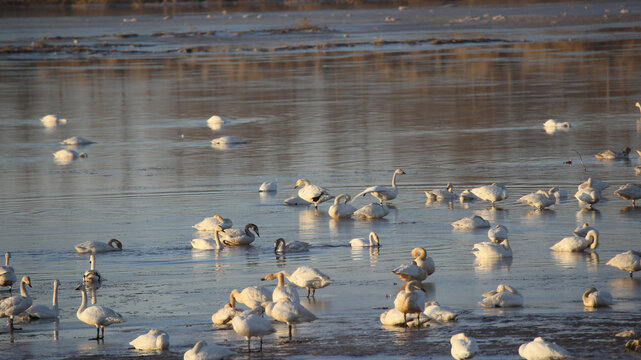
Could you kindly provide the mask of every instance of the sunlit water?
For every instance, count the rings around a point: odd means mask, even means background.
[[[201,12],[178,13],[164,22],[161,14],[138,14],[136,23],[121,21],[131,15],[57,18],[18,17],[5,20],[19,25],[1,29],[1,43],[23,46],[44,37],[99,46],[112,34],[136,33],[140,36],[120,38],[147,50],[133,54],[111,46],[113,53],[31,52],[0,55],[0,196],[1,250],[13,252],[12,263],[18,274],[31,276],[34,302],[50,304],[53,279],[60,279],[61,321],[24,324],[11,338],[6,324],[0,328],[0,359],[136,356],[127,343],[151,327],[168,331],[172,347],[163,357],[181,358],[184,351],[203,338],[246,354],[246,340],[229,329],[212,327],[210,315],[226,303],[231,289],[253,285],[276,286],[259,281],[265,274],[306,265],[321,269],[335,281],[302,303],[319,317],[315,322],[295,326],[292,344],[287,341],[287,325],[276,324],[277,334],[266,337],[261,358],[449,358],[449,336],[462,331],[478,340],[481,358],[517,358],[518,345],[539,336],[557,342],[579,358],[640,358],[622,351],[625,340],[611,336],[640,323],[641,280],[604,264],[615,254],[638,247],[641,211],[611,193],[621,184],[635,181],[636,153],[627,161],[596,161],[592,154],[607,149],[640,148],[641,119],[633,104],[641,99],[639,3],[563,3],[501,8],[429,7],[400,11],[395,8],[267,12],[259,20],[256,13],[212,13],[216,25]],[[429,298],[462,312],[458,322],[416,329],[382,328],[378,315],[391,306],[401,283],[390,270],[410,260],[410,250],[423,245],[438,267],[425,283]],[[295,181],[302,177],[338,193],[356,194],[369,185],[390,185],[393,169],[402,167],[408,174],[399,176],[400,194],[385,220],[332,220],[327,214],[328,202],[318,207],[283,207],[283,200],[296,194]],[[81,295],[74,290],[89,264],[87,256],[74,253],[77,242],[120,238],[124,251],[97,255],[97,268],[108,281],[98,291],[98,303],[120,311],[127,323],[106,327],[104,342],[87,341],[95,330],[74,317]],[[257,223],[261,236],[250,247],[193,252],[189,240],[208,235],[194,232],[192,225],[216,213],[232,219],[235,227]],[[453,231],[450,222],[476,214],[509,228],[513,260],[476,262],[472,244],[487,240],[486,231]],[[494,182],[506,183],[511,195],[494,210],[483,200],[467,204],[426,203],[423,191],[443,187],[449,181],[457,191]],[[594,254],[553,254],[548,248],[585,221],[600,229],[600,246]],[[483,309],[477,302],[499,283],[508,283],[524,293],[525,307],[505,310]],[[612,184],[594,210],[583,210],[572,197],[578,184],[591,176]],[[553,186],[568,190],[569,198],[540,213],[516,201],[521,195]],[[64,165],[54,162],[52,153],[64,147],[57,142],[79,135],[97,143],[79,148],[89,156]],[[582,308],[581,293],[591,286],[612,292],[616,304],[610,308],[589,313]],[[273,241],[279,237],[312,243],[309,253],[274,256]],[[372,230],[380,235],[382,246],[379,250],[349,248],[349,239],[366,236]],[[231,32],[299,26],[294,19],[306,17],[320,32]],[[226,134],[250,142],[226,149],[212,148],[209,141]],[[38,119],[51,112],[69,119],[69,124],[46,130]],[[573,124],[569,130],[547,134],[541,124],[550,117]],[[205,121],[213,114],[226,116],[232,123],[215,131]],[[263,196],[256,191],[263,181],[277,181],[278,193]],[[443,40],[464,39],[463,43],[404,42],[437,38]],[[327,51],[309,49],[300,44],[323,44]],[[193,29],[218,31],[220,36],[197,34]],[[359,207],[375,199],[368,196],[354,201]],[[98,24],[85,32],[87,22]],[[171,36],[150,35],[167,31]]]

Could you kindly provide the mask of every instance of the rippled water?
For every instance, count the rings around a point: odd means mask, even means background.
[[[152,327],[169,332],[172,346],[162,357],[177,358],[201,338],[244,353],[246,341],[231,330],[211,327],[210,315],[225,304],[232,289],[261,284],[264,274],[309,264],[328,274],[335,282],[304,303],[319,319],[295,327],[293,344],[287,342],[287,325],[277,324],[278,333],[265,339],[263,358],[449,358],[449,337],[463,330],[478,340],[481,358],[517,358],[518,345],[538,335],[557,342],[579,358],[640,358],[622,351],[624,341],[611,335],[638,326],[641,280],[604,264],[612,255],[638,246],[640,210],[612,194],[618,185],[636,181],[637,154],[628,161],[596,161],[592,154],[607,149],[640,148],[641,119],[633,104],[639,100],[641,38],[638,29],[640,5],[632,1],[472,7],[427,6],[401,11],[395,8],[215,13],[183,11],[166,20],[154,10],[138,15],[121,14],[4,18],[0,44],[23,50],[0,54],[0,196],[1,250],[12,251],[12,264],[19,275],[30,274],[36,303],[50,303],[53,279],[61,279],[59,325],[48,322],[26,324],[11,337],[5,324],[0,329],[0,359],[136,356],[127,343]],[[378,319],[401,285],[390,269],[410,260],[410,250],[424,245],[438,270],[425,282],[429,297],[462,312],[459,322],[417,329],[382,328]],[[330,220],[327,203],[314,208],[282,206],[299,177],[328,188],[332,194],[356,194],[368,185],[389,185],[393,169],[401,167],[408,173],[399,177],[400,194],[385,220]],[[104,344],[86,340],[94,330],[74,317],[81,297],[74,289],[89,265],[87,256],[74,254],[73,245],[88,240],[104,241],[116,237],[124,243],[123,252],[97,255],[97,267],[108,280],[98,292],[98,303],[120,311],[128,322],[107,327]],[[200,235],[190,226],[215,213],[233,219],[235,228],[251,222],[259,226],[261,237],[248,248],[193,252],[189,240]],[[486,231],[453,231],[450,222],[476,214],[509,227],[512,261],[478,262],[470,251],[474,243],[487,240]],[[453,182],[456,191],[497,181],[507,184],[511,196],[494,210],[485,202],[442,204],[425,202],[424,192]],[[600,245],[595,254],[556,254],[547,248],[586,221],[600,229]],[[481,294],[507,282],[525,294],[524,308],[488,311],[477,304]],[[555,185],[567,190],[571,198],[539,213],[516,201],[521,195]],[[583,210],[572,197],[578,184],[590,176],[613,184],[592,211]],[[89,155],[64,166],[54,162],[51,154],[63,147],[57,142],[72,136],[83,136],[97,143],[80,148]],[[596,312],[584,311],[580,294],[590,286],[611,291],[616,305]],[[311,252],[275,257],[271,246],[277,237],[312,243]],[[364,237],[374,229],[384,245],[377,251],[348,248],[349,238]],[[227,149],[210,147],[210,140],[227,134],[250,142]],[[51,112],[68,118],[69,124],[46,130],[38,119]],[[541,124],[549,118],[572,122],[570,130],[547,134]],[[218,131],[207,127],[206,119],[215,114],[229,118],[231,123]],[[277,181],[278,193],[262,196],[256,191],[263,181]],[[28,49],[32,41],[64,45],[53,52]],[[69,51],[73,39],[90,50]],[[374,199],[356,199],[359,206]]]

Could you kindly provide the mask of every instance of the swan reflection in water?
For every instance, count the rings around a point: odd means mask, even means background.
[[[584,263],[587,265],[587,269],[595,273],[598,269],[599,256],[596,251],[584,252],[576,252],[554,251],[550,251],[551,256],[558,265],[563,268],[573,268],[577,267],[580,263]]]
[[[351,247],[351,254],[352,260],[356,261],[360,261],[365,259],[368,254],[369,256],[370,266],[374,267],[378,260],[381,248],[375,246],[373,247]]]
[[[511,257],[495,257],[491,258],[485,257],[477,257],[473,262],[475,272],[480,274],[484,274],[492,272],[498,270],[505,272],[509,271],[512,264],[513,258]]]
[[[576,222],[579,223],[586,223],[584,222],[592,223],[596,223],[596,219],[601,219],[601,211],[595,208],[589,209],[591,208],[582,208],[576,212]]]

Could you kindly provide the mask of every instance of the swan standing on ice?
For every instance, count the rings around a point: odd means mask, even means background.
[[[218,225],[224,230],[232,227],[232,221],[227,218],[222,218],[220,215],[216,214],[211,217],[206,217],[200,222],[192,226],[194,228],[200,231],[214,231]]]
[[[495,206],[495,202],[504,200],[508,198],[508,193],[507,189],[504,184],[496,183],[471,189],[471,192],[479,198],[486,201],[490,201],[493,207]]]
[[[458,314],[450,308],[445,306],[441,306],[437,301],[432,301],[427,303],[426,302],[426,307],[423,313],[431,320],[441,322],[447,322],[456,321]]]
[[[518,199],[519,202],[530,206],[534,207],[539,210],[542,210],[556,203],[556,198],[551,190],[547,191],[539,190],[536,192],[525,195]]]
[[[85,138],[75,136],[66,139],[60,142],[60,144],[65,145],[86,145],[95,143],[95,142]]]
[[[45,128],[50,128],[54,127],[58,125],[63,125],[68,123],[68,120],[61,117],[57,115],[50,114],[45,116],[40,119],[41,122]]]
[[[292,337],[292,324],[315,321],[317,317],[298,302],[289,299],[285,299],[275,302],[270,302],[265,305],[265,314],[279,321],[287,323],[289,332],[289,336],[290,342]]]
[[[206,341],[201,340],[196,343],[194,347],[185,352],[183,359],[186,360],[223,360],[228,359],[237,353],[224,347],[214,344],[208,345]]]
[[[446,189],[435,189],[429,192],[428,191],[424,191],[428,201],[452,201],[460,197],[459,195],[453,192],[453,188],[451,183],[446,183]]]
[[[554,343],[545,341],[542,337],[537,337],[531,342],[520,345],[519,350],[519,355],[528,360],[540,360],[544,359],[548,360],[559,359],[565,359],[570,355],[565,349]]]
[[[405,321],[404,314],[394,308],[392,308],[382,313],[379,317],[381,324],[388,326],[406,326],[411,327],[420,326],[428,322],[430,320],[421,312],[417,318],[418,319],[410,320],[406,325]]]
[[[398,194],[398,190],[396,180],[397,175],[407,174],[401,169],[396,169],[393,174],[392,181],[392,187],[388,188],[384,186],[372,186],[367,188],[353,198],[353,200],[361,196],[365,196],[366,194],[370,194],[379,200],[379,204],[382,205],[384,201],[392,200],[396,198]]]
[[[147,333],[139,336],[130,342],[128,343],[133,347],[138,350],[164,350],[168,349],[169,345],[169,336],[166,332],[154,329],[150,329]]]
[[[641,198],[641,186],[636,184],[629,183],[619,187],[614,193],[616,195],[626,200],[632,200],[632,206],[636,208],[635,201]]]
[[[260,237],[258,228],[255,224],[249,223],[242,229],[235,229],[231,228],[220,232],[220,238],[222,243],[229,246],[243,246],[251,244],[255,239],[255,235]]]
[[[260,186],[258,191],[261,192],[277,192],[277,184],[274,182],[263,182]]]
[[[363,238],[354,238],[350,240],[350,246],[353,247],[380,247],[379,236],[373,231],[369,233],[368,241]]]
[[[452,357],[458,360],[468,359],[472,358],[476,355],[478,351],[478,347],[477,343],[475,339],[471,337],[467,337],[464,333],[459,333],[452,336],[450,340],[451,346],[451,353]]]
[[[595,154],[594,155],[596,159],[601,160],[612,160],[627,159],[629,158],[629,154],[632,150],[628,147],[624,147],[621,151],[615,150],[608,150]]]
[[[500,224],[496,224],[496,225],[488,230],[488,237],[492,242],[499,243],[504,240],[508,238],[508,228]]]
[[[398,293],[394,301],[394,305],[395,309],[402,313],[403,313],[404,323],[407,324],[407,314],[417,314],[418,318],[425,309],[425,301],[426,297],[423,288],[419,282],[415,280],[412,280],[405,285],[405,288]]]
[[[575,192],[575,197],[579,202],[581,204],[588,207],[588,208],[592,208],[593,204],[597,203],[601,197],[601,191],[599,188],[595,187],[591,178],[589,178],[586,183],[580,184],[576,193]]]
[[[16,295],[3,299],[0,303],[0,314],[9,317],[9,321],[10,331],[17,330],[21,330],[13,327],[13,323],[14,317],[26,311],[32,304],[32,297],[27,293],[26,285],[31,286],[31,282],[29,276],[23,276],[21,280],[20,289],[20,295]]]
[[[317,269],[306,266],[300,266],[291,274],[284,272],[283,273],[288,280],[299,287],[307,289],[307,297],[310,298],[310,290],[311,292],[311,296],[314,297],[316,289],[324,288],[332,283],[332,280],[326,275]]]
[[[593,250],[597,248],[598,244],[598,233],[594,230],[590,230],[584,238],[576,236],[571,236],[563,238],[562,240],[553,245],[553,246],[549,248],[555,251],[566,252],[581,252],[588,248]]]
[[[328,210],[328,215],[334,219],[346,219],[350,218],[357,209],[355,207],[348,203],[351,198],[348,194],[340,194],[334,199],[334,203]],[[339,202],[344,198],[344,203]]]
[[[288,198],[284,200],[283,204],[287,206],[306,206],[311,204],[311,203],[303,199],[298,196],[294,196]]]
[[[499,243],[493,242],[484,242],[475,244],[472,251],[477,258],[503,258],[512,257],[512,250],[507,239],[506,239]]]
[[[57,303],[58,295],[59,280],[55,279],[53,285],[53,298],[51,307],[43,304],[35,304],[30,306],[25,312],[30,319],[53,319],[58,317],[59,313],[58,302]]]
[[[212,323],[215,325],[225,325],[230,324],[231,320],[238,314],[242,313],[242,310],[236,309],[235,305],[236,301],[234,296],[230,293],[230,297],[229,303],[225,304],[223,308],[219,309],[217,312],[212,315]]]
[[[497,285],[497,289],[483,294],[485,298],[479,303],[483,306],[487,308],[502,307],[521,307],[523,304],[523,297],[517,290],[510,286],[503,284]]]
[[[310,203],[313,203],[316,209],[318,206],[318,204],[329,200],[334,197],[329,194],[329,190],[316,185],[310,184],[307,179],[298,179],[296,183],[294,188],[305,185],[298,190],[298,197]]]
[[[595,287],[591,287],[583,293],[582,298],[585,307],[605,307],[609,306],[613,304],[612,296],[609,292],[601,290],[597,290]]]
[[[454,228],[463,230],[465,229],[486,228],[490,228],[490,222],[477,215],[475,215],[471,217],[462,218],[456,221],[451,223]]]
[[[310,244],[306,242],[297,241],[286,243],[282,237],[274,241],[274,253],[288,253],[301,252],[305,252],[309,251]]]
[[[262,309],[259,305],[257,308],[243,312],[233,318],[232,323],[233,330],[238,334],[246,337],[247,340],[248,352],[251,352],[250,341],[251,337],[258,337],[260,340],[260,352],[262,349],[263,337],[276,331],[268,319],[262,317]]]
[[[272,300],[271,293],[266,289],[261,287],[253,286],[244,288],[240,293],[237,289],[233,289],[230,294],[230,298],[234,297],[236,301],[248,306],[251,310],[261,306],[262,303]]]
[[[82,284],[75,289],[81,291],[82,297],[82,302],[76,313],[78,319],[83,322],[90,325],[96,326],[97,334],[95,338],[91,338],[88,340],[97,340],[104,339],[104,327],[112,324],[116,324],[124,322],[122,315],[107,307],[99,305],[86,306],[87,298],[86,291]],[[99,333],[102,328],[102,335]]]
[[[5,266],[0,266],[0,286],[9,287],[9,291],[11,294],[13,284],[17,281],[17,278],[14,271],[13,267],[9,266],[9,260],[11,256],[10,252],[5,252]]]
[[[599,234],[597,228],[590,226],[587,222],[574,229],[573,234],[580,237],[585,237],[590,230],[593,230],[597,232],[597,236]]]
[[[85,271],[83,275],[83,281],[85,284],[96,285],[100,285],[103,279],[98,271],[95,269],[96,267],[95,255],[91,253],[90,258],[90,270]]]
[[[384,205],[373,203],[364,206],[354,212],[353,216],[364,219],[375,219],[382,218],[389,213],[389,208]]]
[[[193,249],[200,250],[219,250],[224,247],[220,240],[219,233],[223,231],[223,229],[219,224],[214,231],[214,240],[208,239],[196,238],[191,240],[191,244]]]
[[[276,287],[273,291],[271,296],[273,302],[288,300],[295,302],[300,302],[298,293],[295,289],[290,286],[285,284],[284,277],[284,272],[280,272],[267,274],[265,277],[261,278],[261,281],[272,280],[277,279],[278,283]]]
[[[122,244],[119,240],[115,239],[110,239],[108,243],[96,241],[89,241],[79,244],[75,245],[75,248],[78,253],[97,253],[115,251],[122,251]]]
[[[631,279],[633,276],[633,272],[641,270],[641,252],[634,251],[629,249],[628,251],[618,254],[608,261],[606,265],[612,266],[624,271],[628,271]]]

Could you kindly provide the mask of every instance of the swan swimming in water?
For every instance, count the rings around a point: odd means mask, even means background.
[[[20,294],[3,299],[0,303],[0,314],[9,317],[9,321],[10,331],[19,330],[19,329],[14,328],[13,323],[14,317],[26,311],[32,304],[32,298],[28,293],[26,288],[27,284],[31,288],[31,282],[29,276],[23,276],[21,280],[20,289]]]
[[[54,127],[58,125],[63,125],[68,123],[68,120],[61,117],[57,115],[50,114],[45,116],[40,119],[41,122],[45,128],[50,128]]]
[[[207,126],[212,130],[216,131],[220,130],[229,123],[229,121],[223,117],[215,115],[212,115],[207,121]]]
[[[230,246],[243,246],[251,244],[255,239],[255,235],[260,237],[258,228],[255,224],[249,223],[243,229],[235,229],[231,228],[220,232],[220,241],[224,244]]]
[[[583,293],[582,298],[585,307],[605,307],[609,306],[613,304],[612,296],[609,292],[601,290],[597,290],[595,287],[591,287]]]
[[[51,307],[43,304],[34,304],[29,307],[25,312],[30,319],[53,319],[58,317],[59,313],[59,309],[57,300],[58,296],[59,280],[55,279],[53,285],[53,298]]]
[[[301,252],[305,252],[309,251],[310,244],[306,242],[297,241],[286,243],[282,237],[274,241],[274,253],[288,253]]]
[[[292,324],[296,324],[300,323],[313,321],[317,319],[315,315],[304,307],[298,302],[288,299],[284,299],[276,302],[268,302],[265,306],[265,314],[281,322],[287,323],[289,332],[289,338],[291,341],[292,335]]]
[[[95,142],[85,138],[75,136],[66,139],[60,142],[60,144],[65,145],[86,145],[95,143]]]
[[[276,192],[277,190],[277,184],[274,182],[263,182],[260,186],[258,191],[261,192]]]
[[[200,222],[192,226],[194,228],[200,231],[215,231],[216,227],[219,226],[224,230],[232,227],[232,221],[227,218],[222,218],[220,215],[216,214],[211,217],[206,217]]]
[[[628,183],[621,186],[613,193],[623,199],[632,201],[632,206],[636,208],[635,201],[641,198],[641,186],[636,184]]]
[[[231,321],[234,317],[243,312],[239,309],[235,308],[236,301],[234,295],[230,293],[229,299],[230,299],[228,303],[224,305],[225,306],[212,315],[212,323],[215,325],[231,325]]]
[[[507,239],[506,239],[499,243],[493,242],[484,242],[475,244],[472,251],[477,258],[501,258],[512,257],[512,250]]]
[[[228,147],[232,145],[242,144],[246,144],[250,142],[247,140],[243,140],[235,138],[231,136],[221,136],[223,137],[216,138],[210,141],[212,147],[223,148]]]
[[[97,241],[89,241],[79,244],[75,245],[75,248],[78,253],[97,253],[115,251],[122,251],[122,244],[119,240],[115,239],[110,239],[108,243],[101,242]]]
[[[470,217],[462,218],[450,224],[456,229],[465,229],[486,228],[490,228],[490,222],[477,215]]]
[[[219,233],[223,231],[222,227],[218,225],[215,229],[214,234],[214,240],[208,239],[196,238],[191,240],[191,244],[193,249],[198,250],[218,250],[224,247],[220,240]]]
[[[274,327],[271,324],[269,320],[261,316],[263,310],[259,305],[257,308],[243,312],[233,318],[232,323],[233,330],[238,334],[246,337],[247,340],[248,352],[251,352],[250,341],[251,337],[258,337],[260,340],[260,351],[262,351],[262,347],[263,337],[276,331]]]
[[[523,297],[517,290],[510,286],[503,284],[497,285],[497,289],[483,294],[484,298],[480,303],[483,306],[487,308],[502,307],[521,307],[523,304]]]
[[[316,185],[310,184],[307,179],[298,179],[296,183],[294,189],[302,186],[298,191],[298,197],[310,203],[314,204],[315,208],[317,208],[319,203],[321,203],[329,200],[334,197],[329,194],[329,190]]]
[[[624,147],[621,151],[615,150],[608,150],[595,154],[594,155],[596,159],[601,160],[612,160],[627,159],[629,158],[629,154],[632,150],[628,147]]]
[[[353,216],[364,219],[375,219],[382,218],[389,213],[389,208],[384,205],[373,203],[364,206],[354,212]]]
[[[475,339],[471,337],[467,337],[464,333],[459,333],[452,336],[450,340],[451,346],[451,353],[452,357],[458,360],[469,359],[474,357],[477,353],[479,349],[477,343]]]
[[[326,275],[317,269],[306,266],[300,266],[291,274],[284,272],[283,273],[288,280],[299,287],[307,289],[307,297],[310,298],[310,291],[312,292],[311,296],[314,297],[316,289],[324,288],[332,283],[332,280]]]
[[[366,240],[363,238],[354,238],[350,240],[350,246],[353,247],[380,247],[380,243],[378,235],[374,232],[373,231],[369,233],[368,240]]]
[[[528,360],[540,360],[545,359],[549,360],[558,359],[565,359],[570,355],[565,349],[554,343],[545,341],[542,337],[537,337],[531,342],[520,345],[519,350],[519,355]]]
[[[194,347],[185,352],[183,358],[185,360],[221,360],[228,359],[237,353],[224,347],[214,344],[209,344],[202,340],[196,343]]]
[[[571,236],[563,238],[562,240],[553,245],[553,246],[549,248],[555,251],[570,252],[581,252],[588,248],[593,250],[597,248],[598,244],[598,233],[594,230],[590,230],[585,237]]]
[[[417,314],[418,318],[425,309],[425,301],[426,297],[421,284],[417,280],[412,280],[405,285],[404,289],[398,292],[394,301],[394,308],[403,314],[404,324],[407,324],[407,314]]]
[[[150,329],[146,334],[143,334],[137,337],[129,343],[133,347],[138,350],[163,350],[168,349],[169,345],[169,336],[166,332],[154,329]]]
[[[456,321],[458,314],[450,308],[445,306],[441,306],[437,301],[433,301],[426,303],[425,309],[423,313],[431,320],[441,322],[447,322]]]
[[[539,210],[542,210],[556,203],[556,198],[551,188],[548,192],[541,190],[539,190],[536,192],[525,195],[518,199],[519,202],[530,206],[534,207]]]
[[[122,315],[107,307],[99,305],[86,306],[87,298],[86,291],[82,284],[75,289],[81,291],[82,297],[82,302],[76,313],[78,319],[83,322],[90,325],[96,326],[97,334],[95,338],[91,338],[88,340],[97,340],[104,339],[104,327],[112,324],[116,324],[124,322]],[[102,328],[102,335],[100,335],[100,331]]]
[[[59,164],[65,165],[70,163],[74,160],[78,158],[86,158],[89,156],[84,152],[79,153],[74,150],[68,149],[62,149],[53,153],[54,161]]]
[[[262,287],[251,286],[244,288],[240,293],[237,289],[233,289],[230,294],[230,298],[233,296],[237,302],[239,302],[245,305],[251,309],[255,309],[256,307],[260,307],[262,303],[272,300],[270,292],[266,289]]]
[[[14,271],[13,267],[9,266],[9,260],[11,256],[10,252],[5,252],[5,266],[0,266],[0,286],[8,287],[11,294],[13,284],[17,281],[17,278]]]
[[[284,272],[280,272],[267,274],[265,277],[261,278],[261,281],[272,280],[277,279],[278,283],[276,287],[272,293],[272,301],[275,302],[286,300],[289,300],[295,302],[300,302],[298,293],[295,289],[285,284],[284,277]]]
[[[396,180],[397,175],[407,174],[401,169],[396,169],[393,174],[392,181],[392,187],[388,188],[384,186],[372,186],[367,188],[353,198],[353,200],[361,196],[365,196],[366,194],[370,194],[379,200],[379,204],[382,205],[383,201],[392,200],[396,198],[398,194],[398,190]]]
[[[508,238],[508,228],[500,224],[496,224],[496,225],[488,230],[488,237],[491,241],[495,243],[499,243],[504,240]]]
[[[508,198],[508,193],[507,189],[504,184],[496,183],[471,189],[471,192],[479,198],[486,201],[490,201],[493,207],[495,206],[495,202],[504,200]]]
[[[629,249],[628,251],[618,254],[608,261],[606,265],[612,266],[624,271],[628,271],[631,279],[633,276],[633,272],[641,270],[641,252],[634,251]]]
[[[453,188],[451,183],[446,183],[446,189],[435,189],[429,192],[425,190],[425,194],[428,201],[452,201],[460,197],[459,195],[453,192]]]
[[[334,203],[328,210],[329,216],[335,219],[346,219],[350,218],[357,209],[355,207],[348,203],[351,198],[348,194],[340,194],[334,199]],[[345,199],[343,203],[339,202],[343,199]]]
[[[571,124],[568,122],[562,122],[558,120],[553,119],[549,119],[542,125],[546,128],[567,128],[571,127]]]

